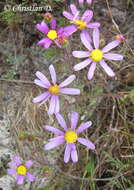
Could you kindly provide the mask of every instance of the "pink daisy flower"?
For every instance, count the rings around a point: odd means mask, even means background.
[[[33,182],[35,179],[35,177],[29,173],[29,166],[30,168],[33,163],[32,160],[28,160],[25,164],[23,164],[19,156],[14,156],[9,164],[11,168],[9,169],[7,169],[7,173],[10,175],[14,175],[15,173],[16,177],[17,184],[23,184],[26,177],[30,182]]]
[[[49,28],[45,22],[43,21],[39,24],[36,25],[36,28],[41,32],[46,35],[46,37],[40,40],[37,44],[42,46],[47,49],[48,48],[49,48],[52,43],[55,43],[59,48],[63,47],[60,45],[58,38],[59,40],[59,37],[61,37],[61,35],[64,37],[62,38],[70,36],[72,33],[71,31],[67,31],[63,32],[63,30],[67,27],[62,28],[64,27],[57,29],[56,26],[56,20],[53,18],[50,25],[51,26],[50,30]],[[62,34],[61,33],[62,30]]]
[[[84,2],[84,0],[78,0],[79,4],[83,4]],[[92,0],[86,0],[89,5],[92,3]]]
[[[74,79],[75,81],[76,76],[74,75],[69,76],[68,78],[61,83],[59,84],[57,84],[56,73],[54,68],[52,64],[51,66],[50,64],[49,69],[52,80],[52,83],[50,83],[48,79],[40,72],[38,70],[36,73],[36,77],[37,75],[38,79],[35,79],[34,82],[36,84],[39,86],[44,88],[47,89],[47,92],[45,92],[42,94],[34,98],[33,101],[34,103],[41,102],[40,106],[41,105],[46,102],[49,98],[51,98],[50,102],[49,111],[48,109],[48,114],[58,113],[60,109],[59,100],[59,96],[62,94],[74,95],[78,95],[80,94],[80,90],[75,88],[63,88],[66,86],[70,84]]]
[[[61,127],[63,128],[64,132],[58,129],[48,125],[44,126],[43,128],[59,136],[49,139],[50,142],[44,146],[45,150],[49,150],[54,148],[62,144],[66,144],[66,146],[64,156],[64,162],[67,163],[70,159],[71,158],[73,162],[77,162],[78,161],[78,157],[75,143],[78,141],[80,143],[84,145],[90,149],[93,150],[95,149],[95,145],[90,141],[84,138],[82,138],[79,136],[81,132],[82,132],[88,128],[92,125],[92,122],[90,121],[85,122],[87,123],[83,123],[76,129],[78,122],[78,113],[76,112],[72,112],[69,126],[68,127],[64,119],[59,113],[57,115],[56,113],[56,118]]]
[[[73,33],[79,29],[80,31],[84,31],[87,28],[96,28],[100,27],[100,23],[96,22],[94,22],[90,23],[91,20],[93,16],[93,11],[91,10],[86,10],[82,16],[82,17],[79,16],[79,12],[74,4],[72,4],[70,5],[71,13],[70,13],[66,11],[63,12],[63,15],[68,19],[71,21],[72,25],[66,27],[65,31],[67,31],[65,32],[71,31],[71,33]]]
[[[113,41],[107,45],[101,50],[100,48],[99,50],[99,31],[98,29],[94,29],[93,32],[93,39],[94,49],[87,37],[87,32],[86,34],[84,33],[81,34],[81,40],[84,45],[88,50],[86,51],[73,51],[72,53],[74,57],[81,58],[86,58],[87,56],[87,59],[74,66],[74,70],[77,71],[78,71],[86,67],[90,64],[90,67],[88,73],[88,78],[90,81],[93,77],[97,62],[99,62],[99,63],[101,66],[110,77],[114,77],[115,75],[115,74],[112,70],[107,64],[105,61],[105,59],[114,60],[122,60],[123,58],[123,56],[119,54],[113,53],[106,53],[110,50],[114,48],[120,44],[120,41],[118,40]]]

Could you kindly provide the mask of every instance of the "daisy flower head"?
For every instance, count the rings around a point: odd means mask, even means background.
[[[90,80],[93,78],[97,63],[101,64],[100,65],[110,77],[114,77],[115,75],[115,74],[112,70],[107,64],[105,61],[105,59],[114,60],[122,60],[123,58],[124,57],[120,54],[112,53],[108,53],[109,51],[110,50],[114,48],[120,44],[120,42],[121,41],[117,40],[111,42],[103,48],[101,50],[99,47],[99,31],[98,29],[94,29],[93,32],[93,42],[94,48],[91,44],[91,42],[92,41],[88,40],[87,36],[88,34],[84,32],[81,35],[81,40],[84,45],[87,49],[87,51],[73,51],[72,53],[74,57],[81,58],[87,58],[87,59],[75,65],[74,68],[75,71],[78,71],[90,65],[90,67],[88,73],[88,79]]]
[[[62,47],[59,42],[59,36],[60,38],[62,34],[63,36],[63,38],[65,34],[67,38],[69,36],[73,33],[72,32],[68,30],[61,34],[61,30],[63,30],[63,28],[57,28],[56,25],[56,19],[54,18],[52,18],[52,20],[50,24],[50,29],[47,24],[43,21],[39,24],[36,25],[36,28],[41,32],[44,34],[45,34],[46,37],[45,37],[38,42],[37,44],[42,46],[46,49],[49,48],[52,43],[56,44],[60,49]],[[64,29],[66,28],[65,26]]]
[[[18,156],[14,156],[11,160],[10,164],[9,162],[10,167],[11,168],[7,169],[7,173],[10,175],[14,175],[15,173],[16,177],[17,184],[23,184],[25,179],[27,178],[30,182],[33,182],[35,180],[35,176],[34,176],[29,173],[29,169],[33,163],[32,160],[28,160],[25,164],[22,162],[20,157]]]
[[[84,0],[78,0],[78,1],[81,6],[84,2]],[[92,0],[86,0],[86,1],[89,5],[92,4]]]
[[[82,17],[79,16],[79,12],[74,4],[72,4],[70,5],[71,13],[70,13],[66,11],[63,12],[63,15],[68,19],[69,19],[72,24],[70,26],[66,27],[66,30],[67,32],[70,31],[73,33],[77,31],[78,30],[83,31],[87,28],[96,28],[100,27],[100,23],[96,22],[90,22],[93,16],[93,11],[91,10],[86,10],[82,16]]]
[[[59,96],[63,94],[72,95],[78,95],[80,94],[80,90],[75,88],[66,88],[65,86],[69,85],[73,81],[75,80],[76,76],[74,75],[70,75],[69,77],[59,84],[57,83],[57,79],[55,70],[53,65],[50,65],[49,68],[50,73],[52,81],[53,82],[49,82],[49,81],[41,72],[37,71],[36,74],[36,75],[38,79],[35,79],[34,82],[37,85],[46,89],[47,91],[42,94],[38,96],[33,99],[33,103],[41,102],[40,106],[41,105],[46,102],[50,97],[50,104],[48,112],[49,115],[55,114],[59,112],[60,111]]]
[[[80,137],[80,133],[87,129],[88,128],[92,125],[92,122],[90,121],[85,122],[87,123],[83,123],[77,128],[78,123],[78,119],[79,117],[77,112],[72,112],[69,126],[68,127],[63,117],[58,113],[56,114],[56,118],[63,130],[62,131],[58,129],[48,125],[45,125],[43,128],[59,136],[49,139],[49,143],[44,146],[45,150],[49,150],[54,148],[62,144],[65,144],[66,146],[64,156],[64,162],[67,163],[70,159],[70,157],[73,162],[77,162],[78,160],[78,156],[76,148],[76,143],[78,142],[84,145],[90,149],[93,150],[95,149],[95,145],[89,140]],[[64,133],[63,131],[64,129]]]

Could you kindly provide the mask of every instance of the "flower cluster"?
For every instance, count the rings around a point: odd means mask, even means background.
[[[53,41],[57,46],[61,48],[63,43],[59,43],[61,38],[61,41],[63,41],[71,35],[75,33],[76,31],[80,31],[80,38],[83,45],[88,49],[85,51],[73,51],[72,55],[77,58],[85,58],[87,59],[77,64],[73,67],[74,71],[78,71],[90,65],[88,73],[88,79],[90,80],[93,78],[95,69],[98,63],[110,77],[114,77],[115,74],[105,61],[105,59],[112,60],[122,60],[123,56],[121,54],[111,53],[107,53],[112,49],[118,46],[121,41],[121,37],[111,42],[103,48],[100,48],[100,33],[99,31],[100,23],[96,22],[91,22],[93,15],[93,10],[85,10],[81,16],[80,12],[74,4],[71,4],[70,7],[71,12],[63,11],[63,16],[69,20],[71,25],[63,27],[59,29],[56,29],[56,20],[53,18],[50,24],[50,30],[44,21],[40,24],[37,24],[36,27],[39,31],[43,32],[47,37],[37,43],[40,45],[42,45],[47,49]],[[64,132],[51,126],[47,125],[44,126],[44,129],[50,131],[58,136],[53,138],[49,140],[49,143],[45,145],[45,150],[49,150],[60,145],[65,143],[66,145],[64,157],[64,162],[68,162],[71,158],[73,162],[78,162],[78,157],[75,144],[77,141],[84,145],[93,150],[95,149],[95,145],[88,140],[79,137],[79,133],[83,131],[92,125],[91,121],[82,124],[76,129],[78,121],[78,113],[72,111],[70,125],[68,126],[63,118],[60,114],[59,97],[61,94],[65,94],[76,95],[80,94],[80,89],[63,88],[72,82],[76,78],[75,75],[72,75],[66,79],[66,80],[59,84],[57,83],[55,69],[51,64],[49,68],[52,80],[51,84],[46,77],[40,72],[36,72],[36,76],[39,78],[34,81],[34,83],[48,90],[44,93],[34,98],[33,101],[34,103],[41,102],[40,106],[45,102],[50,98],[51,98],[49,107],[48,114],[56,114],[56,118],[61,126],[64,130]],[[92,37],[90,36],[88,30],[92,28]],[[84,0],[79,0],[79,4],[84,4]],[[92,0],[87,0],[87,4],[92,4]]]
[[[38,42],[39,45],[43,45],[46,48],[48,48],[52,42],[55,42],[57,46],[61,48],[66,41],[68,41],[68,37],[78,30],[82,31],[81,32],[80,37],[81,41],[83,44],[87,49],[87,51],[73,51],[72,54],[74,57],[81,58],[87,58],[87,59],[79,63],[73,67],[74,71],[78,71],[90,65],[87,77],[90,81],[93,78],[95,69],[97,65],[98,62],[100,66],[101,66],[110,77],[114,77],[116,75],[115,74],[105,61],[105,59],[114,60],[119,61],[123,59],[123,56],[119,54],[113,53],[109,53],[107,52],[119,45],[124,39],[123,35],[118,35],[116,36],[116,40],[111,42],[103,48],[99,49],[100,40],[99,35],[100,37],[100,33],[98,28],[100,27],[100,23],[96,22],[90,22],[93,16],[93,11],[91,10],[86,10],[82,16],[80,16],[80,12],[74,4],[70,4],[71,13],[63,10],[63,15],[68,19],[70,20],[71,25],[57,29],[56,28],[56,21],[53,17],[51,24],[51,29],[48,29],[48,27],[43,20],[41,24],[36,24],[36,28],[47,35],[47,38],[43,38],[42,40]],[[88,33],[87,29],[93,29],[93,33],[92,38]],[[90,5],[93,1],[87,1]],[[79,3],[83,3],[83,1],[79,1]]]
[[[71,25],[63,27],[57,29],[56,24],[56,20],[51,16],[50,29],[44,21],[40,22],[42,23],[35,26],[38,30],[47,36],[37,43],[45,47],[43,48],[48,48],[53,41],[57,46],[61,48],[64,43],[68,38],[71,35],[80,30],[80,38],[83,45],[88,49],[85,51],[73,51],[72,55],[77,58],[85,58],[87,59],[77,64],[73,67],[74,71],[78,71],[90,65],[87,77],[90,81],[93,78],[95,69],[98,63],[110,77],[114,77],[115,74],[105,61],[106,59],[119,61],[123,59],[123,56],[120,54],[108,52],[118,46],[123,39],[123,36],[117,36],[115,40],[111,42],[103,48],[100,48],[100,30],[99,32],[100,23],[96,22],[91,22],[93,15],[93,10],[87,10],[80,16],[80,12],[74,4],[71,4],[70,7],[71,13],[63,10],[63,16],[67,18],[70,21]],[[51,83],[41,72],[37,71],[36,75],[38,79],[35,79],[34,83],[41,87],[45,88],[47,91],[33,99],[33,103],[41,102],[40,105],[46,102],[50,97],[50,104],[48,112],[49,115],[56,114],[56,117],[59,123],[65,132],[48,125],[44,125],[44,129],[52,132],[58,136],[53,138],[49,140],[49,143],[45,145],[45,150],[49,150],[61,144],[65,143],[66,145],[64,157],[64,161],[68,162],[71,157],[73,162],[78,162],[78,157],[75,144],[77,141],[91,149],[94,150],[95,146],[88,140],[79,137],[79,133],[91,126],[91,122],[86,122],[85,124],[81,124],[76,131],[76,127],[78,122],[78,113],[74,112],[72,113],[71,118],[70,125],[68,126],[63,118],[60,114],[60,108],[59,99],[60,95],[64,94],[73,95],[80,95],[80,89],[68,88],[63,88],[68,85],[76,79],[75,75],[69,76],[66,80],[59,84],[57,82],[55,70],[53,65],[49,65],[49,69],[52,81]],[[92,34],[92,38],[89,34],[88,29],[93,29]],[[84,3],[84,0],[79,0],[80,5]],[[87,0],[88,5],[92,3],[92,0]],[[50,15],[45,15],[46,17],[50,17]]]
[[[105,60],[121,61],[123,59],[123,55],[115,53],[108,52],[118,46],[121,42],[125,40],[124,35],[117,35],[115,40],[109,43],[105,47],[100,47],[100,30],[99,32],[100,22],[91,22],[93,15],[93,11],[88,9],[81,15],[81,13],[74,4],[71,4],[70,7],[71,12],[63,11],[63,16],[69,20],[69,25],[58,28],[56,20],[53,15],[49,13],[43,14],[44,20],[40,23],[36,25],[36,29],[43,33],[44,37],[37,44],[44,47],[46,49],[55,44],[57,47],[62,48],[69,42],[69,37],[75,33],[75,32],[80,31],[80,40],[87,50],[79,50],[72,51],[72,55],[77,58],[86,58],[85,60],[75,65],[73,68],[74,71],[79,71],[83,69],[89,65],[89,68],[87,76],[90,81],[93,77],[97,65],[100,65],[104,70],[110,77],[116,76],[112,69],[108,65]],[[68,123],[66,123],[64,119],[60,113],[61,112],[60,105],[60,96],[65,95],[80,95],[80,90],[76,88],[69,88],[65,87],[73,82],[77,77],[73,74],[71,75],[62,82],[58,83],[57,81],[57,77],[54,66],[50,64],[49,70],[51,77],[51,81],[49,81],[45,75],[38,70],[35,74],[37,78],[34,81],[35,84],[45,89],[45,92],[44,92],[33,99],[33,103],[40,103],[39,106],[40,106],[49,100],[50,103],[48,111],[48,115],[54,114],[59,124],[63,128],[61,130],[49,125],[44,125],[43,128],[48,131],[53,133],[58,136],[49,139],[48,143],[44,147],[45,150],[49,150],[54,148],[62,144],[65,144],[64,162],[67,163],[70,159],[74,162],[78,162],[77,142],[86,146],[88,149],[95,150],[95,145],[88,139],[80,137],[80,133],[84,131],[92,125],[92,121],[88,121],[79,125],[78,126],[78,122],[79,116],[77,112],[72,112]],[[23,184],[25,178],[32,182],[36,179],[29,172],[29,168],[32,164],[31,160],[27,161],[24,165],[21,161],[20,157],[16,156],[12,158],[11,164],[9,163],[11,168],[7,170],[7,174],[16,174],[17,184]],[[85,0],[78,0],[79,4],[83,4]],[[91,4],[92,0],[85,1],[89,4]],[[92,35],[90,36],[89,30],[91,30]]]

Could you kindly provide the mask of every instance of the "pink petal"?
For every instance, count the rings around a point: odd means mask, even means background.
[[[74,71],[78,71],[88,66],[92,61],[91,59],[87,59],[83,61],[73,67]]]
[[[124,57],[120,54],[112,53],[106,53],[108,54],[103,54],[103,57],[107,59],[114,60],[122,60],[123,58]]]
[[[12,168],[16,169],[17,167],[16,163],[13,161],[12,161],[8,163],[8,165],[11,169]]]
[[[82,30],[82,34],[83,32],[88,42],[89,41],[91,44],[92,42],[92,41],[91,37],[87,31],[88,30],[83,29],[85,30]]]
[[[17,184],[21,185],[22,184],[24,183],[25,176],[21,175],[17,175],[16,180],[17,180]]]
[[[91,80],[93,78],[95,69],[96,69],[96,62],[93,62],[90,67],[88,73],[88,79]]]
[[[46,40],[43,46],[45,49],[49,48],[52,43],[52,42],[53,41],[48,38],[46,38]]]
[[[51,141],[47,144],[44,146],[45,150],[49,150],[54,148],[64,143],[65,141],[64,136],[59,136],[58,138],[57,136],[57,140],[55,137],[56,140]]]
[[[51,95],[48,91],[48,96],[46,96],[46,98],[37,106],[40,107],[42,105],[50,98]]]
[[[78,13],[78,11],[75,5],[73,4],[71,4],[70,7],[71,10],[73,15],[77,15]]]
[[[67,126],[65,121],[61,114],[57,113],[56,116],[56,118],[61,127],[66,131],[67,131]]]
[[[51,24],[51,29],[55,30],[56,28],[56,20],[57,19],[53,18]]]
[[[64,15],[67,19],[72,20],[73,20],[73,15],[66,11],[63,12],[63,17]]]
[[[67,25],[64,29],[64,33],[65,31],[66,36],[69,36],[73,34],[73,33],[77,31],[77,27],[73,24],[68,26]]]
[[[114,48],[120,44],[120,41],[118,40],[114,40],[116,41],[113,41],[108,44],[102,49],[103,53],[105,53]]]
[[[16,170],[11,168],[12,169],[7,169],[7,173],[10,175],[12,175],[16,174]]]
[[[89,23],[92,18],[93,16],[93,11],[89,10],[86,10],[83,15],[82,17],[82,21],[83,20],[88,23],[88,21]]]
[[[32,182],[35,180],[35,176],[32,175],[28,172],[27,171],[26,175],[29,181]]]
[[[78,0],[79,2],[79,4],[83,4],[84,0]]]
[[[32,166],[33,162],[32,160],[28,160],[25,164],[26,168],[28,168]]]
[[[52,138],[48,139],[49,142],[55,141],[56,140],[61,139],[61,136],[59,136]],[[62,134],[62,136],[63,136],[63,135]]]
[[[63,88],[59,90],[61,91],[60,92],[64,94],[73,95],[79,95],[80,94],[80,90],[75,88]]]
[[[14,161],[16,165],[17,166],[18,166],[22,164],[22,162],[19,156],[14,156],[12,159],[12,161]]]
[[[72,144],[71,156],[72,160],[74,163],[77,162],[78,162],[78,156],[75,144]]]
[[[50,73],[52,80],[53,84],[56,84],[56,73],[53,65],[50,65],[49,68]]]
[[[89,121],[88,122],[81,124],[77,130],[76,131],[77,135],[78,134],[82,132],[88,128],[93,124],[91,123],[93,122]]]
[[[90,55],[88,51],[73,51],[72,54],[74,57],[81,58],[85,58],[90,56],[88,55]]]
[[[43,46],[45,46],[43,45],[47,43],[49,39],[47,37],[45,38],[44,38],[39,41],[38,41],[37,45],[39,45]]]
[[[88,28],[96,28],[100,27],[100,23],[96,22],[92,22],[94,23],[90,23],[86,25]]]
[[[71,82],[72,84],[72,80],[73,82],[76,78],[76,76],[74,75],[72,75],[70,76],[62,82],[59,86],[60,88],[61,86],[61,88],[70,84]]]
[[[90,4],[92,3],[92,0],[87,0],[87,3]]]
[[[51,97],[50,104],[48,112],[48,115],[50,115],[54,114],[56,104],[56,100],[55,95],[52,95]]]
[[[64,132],[63,132],[58,129],[48,125],[43,126],[44,129],[53,133],[57,135],[64,135]]]
[[[80,138],[76,139],[78,140],[78,142],[88,147],[89,149],[94,150],[95,149],[95,145],[90,141],[83,138],[78,137]]]
[[[99,48],[99,29],[97,28],[96,27],[93,31],[93,42],[96,50],[97,49]]]
[[[61,36],[64,34],[64,27],[60,27],[57,31],[58,35]]]
[[[51,84],[50,83],[46,77],[45,76],[45,75],[38,71],[34,74],[49,88]]]
[[[71,144],[67,144],[65,149],[64,158],[64,162],[67,163],[69,161],[71,152]]]
[[[49,29],[47,25],[43,20],[41,23],[42,24],[37,24],[35,27],[41,32],[47,34],[49,30]]]
[[[115,75],[115,74],[112,70],[103,59],[102,61],[101,59],[100,64],[105,71],[110,77],[114,77]]]
[[[55,39],[54,42],[58,48],[62,48],[62,47],[59,43],[57,39]]]
[[[35,78],[34,83],[39,86],[44,88],[48,88],[48,85],[46,85],[41,81],[37,79],[36,80]]]
[[[46,93],[43,93],[40,95],[34,98],[33,98],[32,102],[35,103],[43,101],[51,94],[48,92],[44,92]]]
[[[55,113],[59,113],[60,109],[59,96],[57,96],[59,95],[55,96],[55,109],[54,113],[57,114]]]
[[[74,130],[76,130],[74,129],[78,126],[77,125],[78,122],[79,116],[77,112],[72,112],[71,115],[71,129]]]
[[[93,50],[93,49],[91,45],[89,40],[87,40],[91,37],[87,38],[87,33],[84,32],[86,31],[83,32],[80,34],[81,40],[85,47],[91,51]]]

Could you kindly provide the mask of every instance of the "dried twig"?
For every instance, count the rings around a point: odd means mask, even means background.
[[[6,82],[17,83],[21,83],[32,84],[33,86],[34,82],[30,81],[18,80],[12,80],[4,79],[0,79],[0,81]]]

